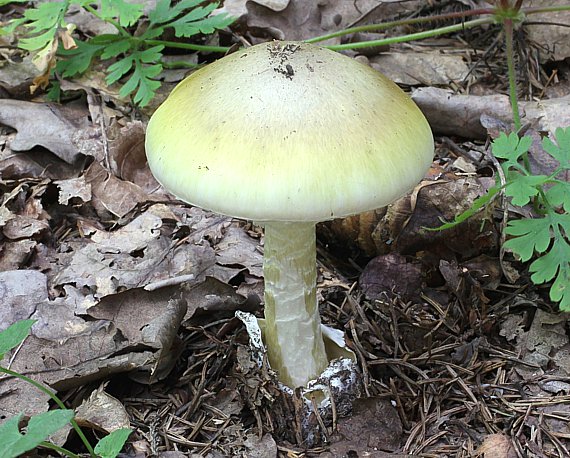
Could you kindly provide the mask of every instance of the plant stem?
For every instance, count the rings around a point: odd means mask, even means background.
[[[316,298],[316,239],[314,222],[267,222],[265,226],[264,260],[265,296],[265,341],[271,366],[278,372],[280,381],[292,388],[296,388],[319,376],[328,364],[321,331],[320,318]]]
[[[66,449],[46,441],[44,441],[40,443],[40,447],[51,449],[56,451],[62,455],[67,456],[71,458],[79,458],[79,455],[75,454],[70,451]]]
[[[505,19],[503,23],[505,37],[507,64],[509,87],[509,92],[510,102],[513,114],[513,119],[515,131],[519,131],[521,127],[520,115],[518,105],[516,79],[516,74],[514,62],[513,31],[513,23],[512,19]]]
[[[379,31],[399,26],[419,24],[427,22],[446,20],[457,18],[462,18],[470,16],[490,14],[493,14],[493,9],[486,8],[488,9],[479,9],[462,12],[458,12],[445,14],[392,21],[378,24],[371,24],[353,27],[341,30],[328,34],[305,40],[308,43],[314,43],[350,34],[361,32]]]
[[[430,30],[399,36],[382,39],[363,42],[350,43],[335,45],[325,46],[326,48],[337,51],[343,50],[364,48],[378,46],[384,46],[397,43],[418,40],[422,39],[459,31],[479,26],[485,24],[493,23],[494,19],[491,17],[486,18],[482,18],[462,23]]]
[[[184,49],[191,50],[209,52],[213,52],[226,53],[231,49],[229,47],[201,45],[189,43],[185,43],[175,42],[163,40],[140,40],[149,45],[163,45],[167,47]]]
[[[546,13],[551,12],[570,11],[570,5],[559,5],[557,6],[532,7],[526,8],[522,8],[521,10],[525,15],[534,14]]]
[[[0,366],[0,371],[24,381],[32,385],[42,392],[49,396],[61,409],[67,409],[63,402],[49,389],[42,384],[24,375],[6,368]],[[81,429],[73,418],[70,423],[78,435],[85,446],[89,453],[92,457],[96,457],[94,450]]]

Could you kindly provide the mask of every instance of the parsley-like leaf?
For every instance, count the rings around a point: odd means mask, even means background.
[[[125,84],[120,90],[119,94],[124,98],[135,91],[134,101],[141,106],[145,106],[152,98],[157,89],[160,87],[160,81],[153,80],[162,70],[162,65],[158,63],[164,46],[160,45],[141,51],[136,51],[111,65],[109,68],[109,73],[106,79],[107,83],[111,84],[117,81],[132,70],[132,74]]]
[[[566,311],[570,311],[570,244],[560,237],[555,239],[552,247],[547,254],[537,259],[530,265],[529,269],[532,274],[531,279],[536,284],[540,284],[555,279],[550,290],[550,299],[556,302],[560,302],[560,309]]]
[[[518,172],[509,173],[509,181],[505,188],[505,194],[512,198],[512,205],[523,206],[530,202],[531,198],[539,194],[539,188],[548,181],[548,177],[543,175],[523,175]]]
[[[570,212],[570,183],[564,181],[556,180],[552,187],[546,191],[546,197],[548,201],[552,206],[557,207],[562,207],[566,212]]]
[[[234,18],[224,14],[209,16],[212,11],[218,6],[214,3],[203,7],[199,7],[195,8],[180,18],[168,24],[169,27],[174,27],[176,37],[189,37],[199,33],[207,34],[212,33],[216,30],[226,27],[234,21]]]
[[[532,138],[526,136],[521,138],[520,139],[516,133],[511,133],[507,136],[505,133],[501,133],[498,138],[495,139],[492,144],[492,151],[494,156],[506,160],[503,164],[503,167],[505,171],[509,168],[517,164],[522,155],[528,152],[529,149],[532,144]]]
[[[551,237],[550,228],[552,223],[551,216],[548,215],[542,218],[530,219],[524,219],[509,221],[508,225],[506,229],[506,233],[515,237],[508,240],[504,243],[505,248],[510,249],[520,257],[522,261],[527,261],[533,256],[535,251],[538,253],[542,253],[546,251],[550,245]]]
[[[39,4],[36,8],[25,9],[24,16],[29,36],[20,39],[18,43],[19,47],[26,50],[31,51],[37,50],[45,47],[54,39],[59,27],[64,25],[64,16],[67,6],[65,2],[47,2]]]
[[[134,24],[142,17],[144,4],[140,3],[130,3],[124,0],[101,0],[100,5],[100,14],[104,17],[108,17],[110,18],[115,17],[119,19],[119,24],[123,27],[128,27]]]
[[[171,21],[180,15],[183,11],[195,7],[204,1],[202,0],[182,0],[172,7],[171,0],[159,0],[156,4],[155,8],[147,15],[151,25],[156,24],[163,24]]]
[[[58,60],[56,68],[59,73],[65,78],[72,77],[84,73],[89,68],[94,57],[105,49],[106,44],[95,44],[91,42],[76,41],[77,47],[69,50],[60,50],[60,54],[63,59]]]
[[[570,169],[570,127],[564,128],[557,128],[555,131],[555,136],[557,144],[553,143],[548,137],[543,140],[543,148],[560,163],[561,168],[566,169]]]

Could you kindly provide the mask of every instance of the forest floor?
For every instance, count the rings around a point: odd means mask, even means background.
[[[533,458],[570,457],[570,321],[549,298],[549,285],[533,285],[526,265],[502,248],[505,220],[533,215],[531,206],[515,208],[501,197],[454,228],[438,232],[426,232],[466,210],[494,184],[500,166],[489,148],[490,140],[512,130],[504,40],[500,26],[493,24],[419,41],[345,53],[386,74],[408,92],[427,117],[435,135],[436,155],[430,171],[412,192],[387,208],[318,225],[318,294],[323,322],[345,332],[347,345],[357,357],[361,393],[346,412],[311,411],[308,437],[301,395],[283,393],[270,369],[253,363],[247,331],[234,314],[240,310],[263,316],[263,230],[250,222],[234,220],[180,202],[157,185],[146,164],[143,134],[150,115],[189,70],[178,68],[165,70],[156,96],[142,109],[119,95],[118,84],[106,86],[103,66],[95,62],[83,77],[59,80],[64,95],[59,103],[49,101],[41,89],[30,95],[29,87],[38,75],[27,54],[9,43],[13,35],[0,38],[0,329],[26,317],[37,320],[27,341],[10,356],[10,368],[51,386],[69,407],[76,409],[78,422],[93,440],[121,426],[134,429],[122,456],[136,457],[435,457]],[[282,2],[227,0],[223,8],[240,20],[206,39],[222,46],[254,44],[276,37],[299,40],[356,25],[453,12],[484,6],[476,0],[381,2],[371,0],[287,1]],[[535,140],[530,163],[538,170],[549,165],[539,140],[570,124],[570,77],[569,14],[534,17],[515,31],[517,79],[525,132]],[[46,411],[51,407],[49,397],[19,380],[0,378],[0,418]],[[444,21],[334,39],[329,44],[409,33],[458,22]],[[68,18],[84,36],[100,34],[100,23],[77,12]],[[85,452],[70,428],[51,438],[80,454]],[[205,63],[219,57],[216,53],[187,53],[167,57]],[[0,6],[2,22],[22,16],[24,4]],[[47,456],[50,452],[38,449],[33,456]]]

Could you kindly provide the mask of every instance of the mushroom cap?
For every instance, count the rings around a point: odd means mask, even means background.
[[[226,215],[260,221],[321,221],[358,213],[387,205],[414,187],[421,179],[432,162],[434,149],[432,133],[426,119],[411,99],[392,82],[373,69],[341,54],[303,42],[271,42],[257,45],[231,54],[193,73],[178,85],[150,119],[146,135],[146,148],[148,163],[155,177],[167,190],[188,203]]]

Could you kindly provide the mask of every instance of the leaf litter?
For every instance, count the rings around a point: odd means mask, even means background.
[[[233,314],[237,310],[260,312],[262,237],[258,228],[180,204],[158,187],[145,164],[143,141],[144,123],[123,118],[129,107],[102,107],[90,84],[116,105],[123,100],[102,84],[95,71],[74,87],[86,93],[87,107],[2,100],[0,142],[0,227],[3,238],[0,248],[0,329],[19,319],[37,319],[28,340],[10,356],[10,367],[51,386],[77,408],[82,424],[102,432],[129,425],[136,430],[131,449],[140,456],[453,456],[507,457],[516,456],[570,456],[569,319],[554,312],[540,288],[529,287],[525,271],[515,259],[498,259],[500,202],[445,233],[423,231],[452,218],[488,190],[498,171],[479,139],[496,135],[497,126],[509,127],[505,96],[485,95],[477,52],[456,46],[436,69],[433,52],[401,45],[390,48],[390,69],[405,64],[411,50],[420,54],[402,85],[440,84],[455,91],[421,87],[415,97],[439,135],[438,160],[422,183],[408,196],[387,209],[320,226],[319,292],[325,322],[345,331],[349,345],[360,358],[363,398],[354,402],[351,416],[324,420],[316,409],[310,418],[319,437],[309,451],[302,435],[299,396],[284,397],[266,363],[260,369],[252,358],[244,330]],[[402,16],[418,8],[418,2],[328,2],[322,15],[310,2],[227,2],[241,7],[249,29],[287,38],[328,32],[372,18]],[[48,397],[11,378],[0,379],[3,418],[18,414],[24,404],[28,415],[49,410]],[[552,132],[569,113],[564,97],[523,105],[538,136]],[[3,76],[2,84],[9,94],[21,94],[22,78]],[[541,74],[536,74],[534,90],[548,88]],[[509,269],[516,274],[510,284],[500,274]],[[486,62],[494,71],[503,64],[495,60]],[[545,165],[538,148],[535,163]],[[373,63],[387,56],[366,56]],[[68,431],[56,440],[64,444]]]

